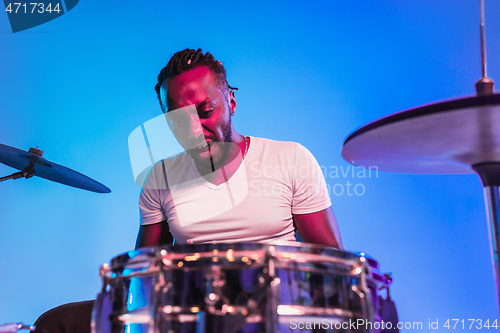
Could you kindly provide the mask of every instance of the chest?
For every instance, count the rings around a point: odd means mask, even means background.
[[[170,186],[170,193],[162,204],[167,217],[172,234],[180,240],[185,237],[190,238],[198,235],[205,238],[207,234],[213,237],[219,237],[225,240],[235,238],[236,236],[261,234],[267,237],[281,232],[292,225],[291,207],[293,194],[293,183],[286,170],[257,164],[246,164],[227,182],[217,186],[200,179],[195,179]]]

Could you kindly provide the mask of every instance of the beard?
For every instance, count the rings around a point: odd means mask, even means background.
[[[201,156],[197,148],[186,150],[196,161],[200,172],[209,173],[221,168],[228,163],[237,157],[240,150],[238,145],[233,142],[232,120],[230,116],[226,123],[220,126],[220,135],[219,137],[211,133],[205,134],[204,138],[207,143],[208,149]]]
[[[237,145],[233,143],[232,132],[232,120],[230,117],[228,121],[221,129],[222,131],[222,142],[217,142],[215,137],[211,135],[207,136],[206,139],[210,139],[212,146],[216,145],[219,149],[221,154],[215,161],[211,153],[210,154],[210,158],[213,170],[217,169],[223,166],[230,156],[232,151]]]

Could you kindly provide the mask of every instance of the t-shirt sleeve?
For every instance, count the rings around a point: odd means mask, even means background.
[[[331,206],[331,201],[329,195],[327,185],[324,176],[318,163],[312,154],[306,148],[297,143],[294,165],[292,208],[292,214],[307,214],[317,212],[325,209]]]
[[[161,163],[158,163],[150,172],[141,190],[139,201],[140,219],[140,225],[147,225],[161,222],[167,220],[167,217],[161,203],[162,202],[161,198],[165,191],[166,191],[164,179],[162,171]]]

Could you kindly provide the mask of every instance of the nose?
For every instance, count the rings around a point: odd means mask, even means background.
[[[203,136],[203,128],[200,121],[198,114],[191,114],[190,116],[190,120],[187,131],[187,138],[190,139],[198,139],[202,134]]]

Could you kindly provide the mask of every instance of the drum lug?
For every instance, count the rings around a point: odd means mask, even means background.
[[[101,265],[99,270],[99,274],[101,278],[103,283],[102,290],[101,292],[104,293],[106,292],[107,286],[109,283],[108,271],[109,272],[110,272],[110,268],[109,264],[105,263]]]
[[[390,284],[392,284],[393,280],[392,274],[390,273],[385,273],[384,276],[386,278],[385,285],[381,288],[379,289],[386,289],[387,294],[387,298],[390,298]]]
[[[222,310],[223,306],[229,302],[223,295],[223,289],[226,284],[225,275],[224,271],[222,271],[220,266],[214,265],[211,266],[209,274],[206,275],[207,285],[211,287],[207,290],[208,294],[205,298],[205,302],[207,307],[207,311],[211,314],[219,314],[226,315]]]
[[[213,306],[215,306],[218,301],[220,300],[220,297],[216,294],[212,292],[213,293],[211,293],[205,297],[205,300],[206,304]]]

